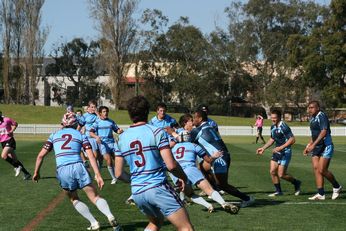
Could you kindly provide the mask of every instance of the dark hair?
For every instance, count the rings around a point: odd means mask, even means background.
[[[281,119],[282,113],[281,115],[281,111],[275,109],[271,111],[271,114],[276,114],[279,119]]]
[[[320,107],[320,105],[319,101],[313,100],[309,102],[308,105],[315,104],[319,109]]]
[[[167,109],[167,105],[165,103],[161,102],[162,103],[157,104],[156,110],[159,110],[157,109],[162,108]]]
[[[101,113],[104,108],[105,110],[106,108],[107,112],[109,112],[109,108],[105,106],[100,106],[98,110],[99,113]]]
[[[187,122],[191,119],[193,118],[191,114],[185,113],[187,114],[182,115],[179,120],[179,125],[182,127],[184,127]]]
[[[208,115],[209,111],[208,106],[204,104],[202,104],[198,106],[198,110],[200,110],[205,111]]]
[[[127,108],[130,118],[134,123],[141,122],[147,122],[148,118],[149,111],[150,105],[147,99],[143,96],[138,96],[131,98],[127,103]]]
[[[78,112],[82,114],[83,114],[82,110],[80,109],[76,110],[76,113],[78,113]]]
[[[202,119],[202,121],[208,121],[208,117],[206,112],[202,110],[198,110],[195,112],[198,116],[199,117],[203,118]]]

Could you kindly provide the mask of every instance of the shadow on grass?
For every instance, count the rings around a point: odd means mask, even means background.
[[[52,179],[56,179],[56,177],[54,176],[47,176],[45,177],[41,177],[40,180]]]
[[[131,231],[135,230],[139,228],[142,230],[147,226],[149,221],[140,221],[131,223],[124,224],[120,224],[122,228],[123,231]],[[113,227],[109,225],[108,225],[102,225],[100,230],[110,230],[108,229]],[[167,221],[164,221],[163,225],[161,226],[166,226],[171,224]]]

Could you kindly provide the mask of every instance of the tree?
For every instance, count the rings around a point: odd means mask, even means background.
[[[62,44],[54,50],[53,59],[54,57],[55,62],[48,65],[47,66],[45,71],[47,75],[56,77],[54,92],[63,91],[67,93],[67,98],[65,103],[77,106],[85,105],[87,101],[98,96],[98,89],[95,78],[103,73],[102,65],[99,62],[99,43],[91,41],[88,45],[82,38],[76,38],[66,44]],[[59,81],[59,77],[64,76],[73,83],[73,89],[68,91],[68,87],[64,79]],[[64,99],[58,98],[60,94],[56,94],[56,99],[60,104],[64,103]]]
[[[270,108],[277,105],[283,107],[289,103],[286,85],[296,73],[287,61],[289,50],[287,46],[290,36],[299,34],[303,35],[311,31],[311,27],[318,23],[320,10],[320,6],[312,2],[298,1],[295,0],[285,1],[255,0],[251,0],[244,4],[236,3],[233,8],[228,8],[227,11],[230,17],[230,33],[236,44],[237,58],[242,62],[247,65],[253,76],[255,83],[255,87],[252,93],[254,103],[257,103],[264,108],[269,116]]]
[[[136,25],[135,21],[132,17],[135,11],[137,4],[137,0],[89,0],[91,11],[91,15],[98,23],[97,28],[99,29],[102,38],[101,43],[102,56],[107,66],[110,77],[110,88],[112,95],[113,103],[115,104],[115,108],[118,109],[121,101],[121,87],[125,76],[130,66],[126,64],[134,62],[129,55],[135,49],[136,41]]]

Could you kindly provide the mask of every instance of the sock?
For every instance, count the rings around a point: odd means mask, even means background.
[[[274,186],[276,190],[276,192],[282,192],[280,183],[276,183],[278,184],[274,184]]]
[[[257,144],[259,137],[256,137],[256,144]]]
[[[145,228],[144,231],[153,231],[151,229]]]
[[[206,200],[199,196],[194,194],[195,195],[192,195],[191,199],[194,203],[199,204],[207,208],[210,208],[212,205],[206,201]]]
[[[318,188],[318,193],[323,196],[325,194],[324,189],[325,188]]]
[[[114,217],[110,210],[110,209],[106,200],[100,197],[96,200],[96,203],[95,203],[98,209],[110,220],[110,219],[114,219]]]
[[[185,196],[184,192],[180,192],[179,195],[181,201],[184,201],[185,197]]]
[[[77,211],[93,225],[97,223],[97,221],[92,214],[91,214],[89,209],[86,204],[80,201],[77,200],[73,202],[73,205]]]
[[[22,167],[21,171],[26,175],[30,174],[25,168],[23,164],[19,161],[17,161],[18,166],[21,166]]]
[[[225,203],[224,199],[222,197],[217,191],[213,191],[211,195],[211,198],[215,201],[221,205]]]
[[[113,178],[111,179],[116,179],[115,175],[114,174],[114,168],[111,166],[107,166],[108,172],[109,170],[110,176]]]
[[[18,165],[12,158],[8,156],[5,160],[6,161],[14,167],[17,168],[18,166]]]
[[[226,187],[222,187],[220,188],[226,192],[231,195],[239,198],[244,201],[246,201],[250,200],[250,197],[244,193],[240,192],[238,189],[231,185],[228,185],[227,189]]]
[[[339,184],[336,180],[332,183],[333,187],[334,188],[338,188],[341,186]]]

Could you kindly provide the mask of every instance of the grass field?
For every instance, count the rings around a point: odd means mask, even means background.
[[[255,137],[223,137],[232,154],[232,164],[230,170],[230,181],[241,190],[257,198],[255,206],[241,209],[238,215],[230,215],[221,210],[219,206],[214,204],[217,209],[214,213],[209,214],[200,206],[194,204],[187,207],[193,224],[196,230],[204,231],[213,230],[345,230],[346,222],[344,218],[346,209],[346,196],[342,195],[335,201],[331,200],[331,185],[326,182],[327,199],[322,202],[311,202],[306,199],[315,192],[315,188],[311,166],[310,157],[305,157],[301,154],[307,137],[298,137],[297,142],[294,146],[294,153],[289,169],[291,173],[302,181],[302,196],[293,196],[293,186],[285,182],[281,184],[285,195],[277,198],[270,198],[266,195],[273,191],[269,173],[269,166],[270,154],[268,150],[263,158],[255,155],[255,149],[260,146],[252,143]],[[60,193],[60,189],[55,178],[55,161],[52,154],[45,159],[41,172],[42,179],[37,184],[30,181],[24,181],[19,177],[15,179],[13,169],[4,161],[0,161],[0,209],[1,231],[14,231],[23,230],[41,212],[45,210]],[[130,193],[129,185],[119,182],[115,185],[110,185],[110,177],[104,167],[102,171],[106,183],[101,195],[108,201],[112,210],[117,216],[125,231],[135,231],[143,230],[147,222],[145,218],[135,206],[127,206],[124,202]],[[68,231],[85,230],[89,223],[76,212],[65,197],[51,212],[43,212],[44,216],[35,229],[39,231],[60,230]],[[37,137],[17,136],[17,154],[28,169],[33,172],[36,155],[45,139],[44,137]],[[346,185],[346,144],[343,136],[334,140],[336,151],[330,167],[341,184]],[[105,218],[86,198],[83,192],[80,192],[81,199],[87,203],[92,212],[102,224],[102,230],[111,230]],[[175,229],[166,221],[162,229],[166,231]],[[240,200],[229,195],[225,195],[225,200],[236,202]]]

